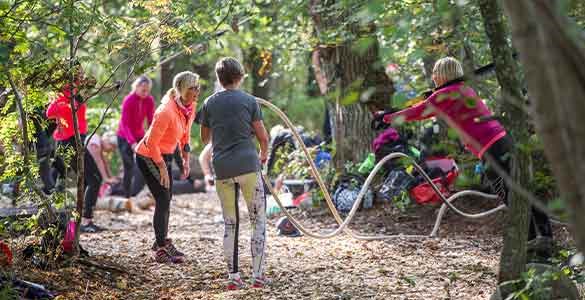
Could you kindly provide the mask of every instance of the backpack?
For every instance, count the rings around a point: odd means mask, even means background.
[[[404,168],[395,168],[390,171],[384,180],[384,181],[378,192],[378,197],[386,201],[391,201],[395,197],[401,194],[401,192],[410,190],[413,186],[417,183],[415,177],[407,173]]]
[[[351,210],[365,181],[364,177],[356,174],[348,174],[339,178],[332,196],[333,203],[339,212],[346,213]],[[362,201],[362,208],[371,208],[373,205],[373,192],[369,187]]]

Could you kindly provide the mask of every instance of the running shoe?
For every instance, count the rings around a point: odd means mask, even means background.
[[[178,250],[173,244],[171,239],[166,239],[165,244],[165,246],[168,252],[171,256],[180,257],[184,257],[185,255],[185,254]]]
[[[164,246],[168,253],[172,256],[184,257],[185,256],[184,253],[183,253],[176,248],[172,242],[172,239],[166,239],[165,242],[165,246]],[[155,241],[152,246],[151,249],[151,250],[155,251],[159,248]]]
[[[259,288],[261,289],[271,284],[271,280],[267,278],[264,276],[260,277],[255,277],[252,282],[252,288]]]
[[[80,226],[80,231],[83,233],[97,233],[105,230],[103,228],[96,225],[92,222],[88,223],[90,224]]]
[[[228,280],[227,289],[230,290],[237,290],[246,288],[246,286],[242,279],[240,278],[236,278],[238,279],[230,279]]]
[[[176,264],[181,263],[184,261],[182,257],[175,256],[171,256],[168,252],[166,248],[167,247],[159,247],[156,251],[154,255],[154,258],[156,262],[161,263],[172,263]]]

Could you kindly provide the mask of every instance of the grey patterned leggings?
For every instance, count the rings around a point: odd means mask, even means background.
[[[228,268],[230,274],[238,273],[238,250],[239,220],[238,197],[240,190],[247,205],[252,229],[251,246],[253,273],[254,277],[262,277],[265,255],[266,225],[266,200],[263,183],[260,173],[249,173],[233,178],[221,180],[217,180],[217,191],[222,207],[225,226],[224,237],[224,253]]]

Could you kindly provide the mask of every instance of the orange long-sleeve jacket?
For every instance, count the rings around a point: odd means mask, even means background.
[[[196,114],[191,111],[187,113],[172,99],[161,104],[156,111],[152,122],[145,135],[137,145],[136,152],[141,155],[150,158],[157,163],[163,162],[163,154],[173,154],[178,144],[182,150],[184,145],[189,144],[191,128]]]

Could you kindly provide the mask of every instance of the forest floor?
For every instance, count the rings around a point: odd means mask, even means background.
[[[396,239],[385,241],[359,241],[345,235],[326,240],[298,237],[294,238],[278,236],[274,225],[279,215],[268,218],[267,274],[274,282],[266,289],[250,289],[231,291],[225,290],[226,272],[222,245],[223,227],[219,202],[214,193],[176,196],[171,210],[170,235],[178,248],[187,254],[186,263],[179,265],[161,265],[153,262],[150,249],[153,241],[152,212],[148,210],[119,214],[102,211],[97,212],[96,223],[107,228],[106,232],[82,235],[82,246],[90,252],[89,264],[80,264],[51,271],[44,271],[23,267],[17,269],[17,276],[43,285],[62,294],[62,299],[354,299],[487,299],[495,289],[498,264],[501,247],[503,213],[478,221],[464,220],[449,212],[444,220],[439,238],[416,240]],[[428,234],[432,228],[436,208],[415,206],[404,213],[385,206],[359,212],[350,227],[363,233],[404,234]],[[241,202],[240,251],[240,265],[245,280],[249,280],[251,259],[249,248],[250,229],[245,206]],[[336,225],[327,210],[295,212],[311,229],[332,229]],[[489,207],[490,203],[469,199],[464,207],[471,210]],[[564,228],[556,228],[558,240],[566,242],[569,236]]]

